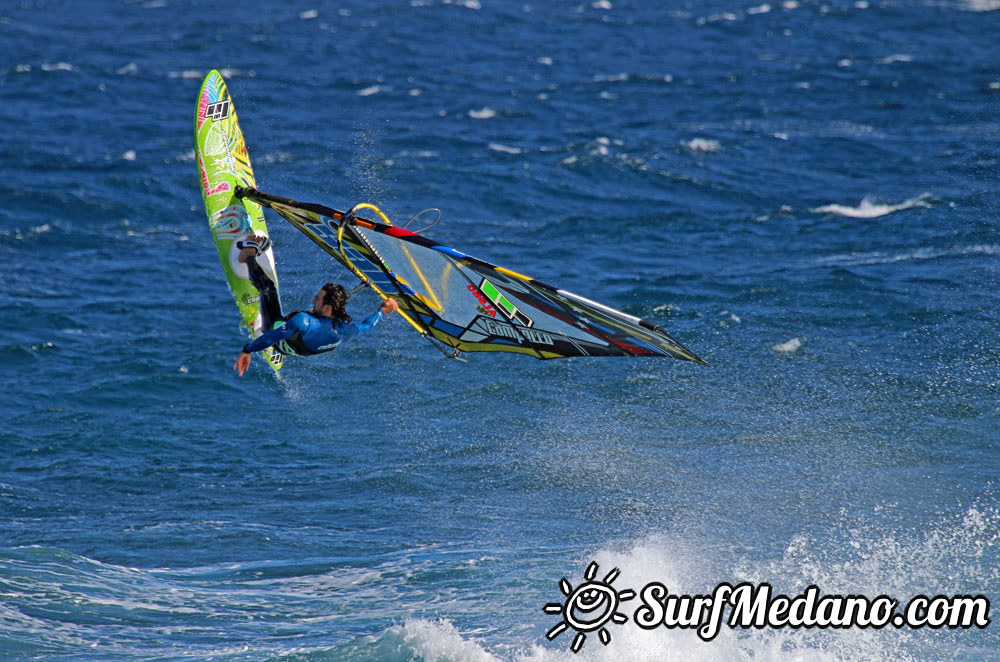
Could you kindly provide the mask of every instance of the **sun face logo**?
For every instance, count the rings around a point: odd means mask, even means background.
[[[563,619],[546,633],[547,639],[552,640],[568,628],[573,628],[577,633],[569,649],[577,654],[585,642],[588,633],[596,631],[602,644],[608,645],[612,637],[604,626],[610,621],[619,624],[627,623],[627,616],[617,611],[620,602],[635,598],[635,591],[628,589],[618,592],[611,585],[621,572],[615,567],[602,580],[595,580],[599,566],[596,562],[591,562],[584,574],[586,581],[574,590],[571,584],[564,578],[560,581],[560,590],[567,598],[564,603],[548,603],[543,609],[544,613],[561,615]]]

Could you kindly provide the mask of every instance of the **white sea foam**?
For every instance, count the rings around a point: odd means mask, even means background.
[[[821,266],[837,266],[848,267],[934,259],[946,257],[959,257],[975,255],[1000,256],[1000,245],[981,244],[956,246],[945,248],[918,248],[902,252],[890,253],[880,251],[856,252],[828,256],[818,259],[815,263]]]
[[[362,89],[357,91],[357,95],[365,97],[374,95],[384,91],[387,89],[380,85],[374,85]]]
[[[907,63],[913,61],[913,57],[906,54],[895,54],[876,60],[877,64],[882,64]]]
[[[776,344],[771,347],[772,350],[781,353],[795,353],[802,345],[801,339],[796,337],[785,342]]]
[[[405,622],[402,627],[395,630],[402,637],[407,646],[418,659],[463,662],[501,662],[500,658],[489,653],[473,640],[466,640],[451,623],[445,620],[431,621],[420,619],[413,619]]]
[[[510,154],[520,154],[524,151],[521,149],[516,147],[503,145],[498,143],[489,143],[489,149],[493,151]]]
[[[476,10],[480,10],[482,7],[480,0],[441,0],[442,4],[447,5],[455,5],[469,9]],[[413,0],[410,6],[432,6],[432,2],[428,0]]]
[[[610,154],[610,140],[606,137],[600,137],[596,139],[596,147],[590,151],[592,155],[601,156],[606,156]]]
[[[693,152],[712,153],[719,151],[721,149],[721,145],[719,141],[713,139],[695,138],[682,143],[683,147]]]
[[[495,118],[497,115],[497,111],[489,107],[485,107],[478,110],[471,110],[467,113],[470,118],[475,119],[483,120]]]
[[[267,152],[259,156],[255,162],[259,161],[263,163],[286,163],[294,161],[294,156],[289,152]]]
[[[197,70],[186,70],[182,71],[173,71],[168,73],[168,78],[177,78],[187,80],[199,79],[204,77],[204,72]]]
[[[191,80],[203,78],[207,72],[200,70],[184,70],[182,71],[171,71],[167,74],[169,78]],[[246,76],[253,79],[256,75],[256,70],[243,70],[228,68],[223,68],[218,70],[220,75],[225,79],[228,80],[236,76]]]
[[[634,597],[630,602],[623,602],[620,609],[629,619],[626,624],[607,627],[611,639],[607,646],[602,646],[593,632],[587,637],[578,655],[568,650],[574,631],[562,634],[553,641],[561,646],[535,646],[525,654],[516,658],[516,662],[567,662],[580,659],[590,662],[685,660],[692,662],[762,660],[780,661],[807,660],[831,661],[842,659],[837,650],[827,650],[824,644],[804,645],[799,632],[787,630],[753,630],[746,632],[723,627],[711,642],[704,642],[691,629],[642,629],[634,625],[633,614],[640,601]],[[734,582],[743,578],[716,574],[721,571],[698,545],[686,540],[654,535],[629,549],[604,549],[593,555],[601,575],[617,567],[622,571],[614,583],[616,590],[631,589],[637,591],[654,581],[664,584],[671,594],[705,594],[711,586],[723,581]],[[769,582],[781,578],[769,577]]]
[[[12,238],[16,240],[22,240],[31,235],[45,234],[51,232],[52,227],[48,222],[40,225],[31,227],[27,230],[23,230],[18,227],[8,231],[4,231],[0,230],[0,237],[7,238]]]
[[[919,207],[931,207],[928,201],[931,197],[928,192],[898,204],[875,203],[869,197],[865,197],[858,206],[852,207],[839,204],[830,204],[815,208],[811,211],[817,213],[830,213],[848,217],[869,219],[884,216],[894,212]]]
[[[795,595],[815,583],[823,594],[862,594],[872,598],[883,593],[904,601],[928,589],[949,595],[995,586],[995,547],[1000,541],[1000,513],[973,507],[903,535],[890,532],[877,523],[867,526],[854,517],[845,517],[823,536],[793,535],[786,541],[783,552],[770,559],[738,559],[724,546],[722,554],[712,554],[712,547],[686,537],[653,535],[623,550],[620,545],[608,546],[586,559],[598,562],[601,576],[617,567],[621,572],[614,582],[616,590],[639,589],[653,581],[662,582],[672,594],[705,594],[720,582],[770,583],[777,593]],[[715,640],[705,643],[691,630],[657,628],[649,632],[635,626],[633,617],[639,598],[620,603],[629,623],[607,627],[612,640],[604,647],[591,632],[578,655],[568,651],[573,632],[560,634],[551,645],[537,646],[515,658],[516,662],[654,660],[713,660],[826,661],[862,659],[907,661],[955,656],[954,643],[943,642],[935,648],[936,634],[927,630],[861,629],[832,630],[814,629],[732,629],[724,625]],[[569,578],[575,585],[582,573]]]
[[[967,11],[978,12],[986,12],[1000,10],[1000,0],[966,0],[962,5]]]
[[[575,633],[571,629],[547,643],[543,636],[561,616],[540,611],[545,602],[560,599],[558,571],[533,588],[515,586],[495,604],[491,597],[504,589],[491,584],[486,596],[467,586],[434,585],[433,598],[421,591],[409,594],[411,575],[501,558],[477,555],[445,561],[418,552],[365,569],[331,563],[319,572],[313,562],[298,569],[285,563],[229,563],[176,570],[144,570],[103,563],[58,550],[34,547],[7,551],[0,561],[8,598],[0,603],[0,622],[12,635],[56,647],[75,647],[109,636],[124,657],[149,658],[177,653],[152,635],[201,632],[190,653],[200,659],[249,650],[258,659],[303,653],[302,639],[275,644],[275,634],[288,629],[307,630],[319,650],[334,658],[369,659],[379,650],[397,649],[400,658],[455,662],[590,662],[674,660],[767,660],[775,662],[858,659],[899,660],[936,659],[974,650],[925,630],[734,629],[724,625],[712,642],[704,642],[691,630],[658,628],[648,631],[634,625],[638,597],[619,604],[628,622],[609,624],[607,646],[591,631],[578,654],[568,649]],[[937,520],[893,529],[891,513],[844,514],[822,531],[786,535],[775,551],[746,550],[737,542],[723,544],[680,533],[661,533],[581,552],[580,566],[563,571],[572,585],[579,585],[586,564],[597,561],[601,577],[618,568],[613,588],[639,590],[654,581],[663,583],[672,594],[707,594],[721,582],[769,583],[777,593],[795,595],[814,583],[824,595],[885,594],[902,601],[927,590],[947,595],[993,590],[996,585],[996,550],[1000,542],[1000,512],[974,505]],[[376,638],[354,640],[343,649],[319,640],[330,628],[350,617],[338,605],[344,601],[363,609],[365,619],[403,621]],[[506,618],[522,625],[516,633],[502,627],[467,625],[461,631],[450,618],[461,612],[464,622],[496,623],[495,616],[521,604],[523,591],[535,592],[522,615]],[[259,634],[234,646],[229,635],[259,615]],[[447,615],[439,621],[405,616],[415,610]],[[142,531],[171,527],[185,531],[192,522],[164,522]],[[227,528],[233,523],[205,520],[196,525]],[[247,530],[265,535],[272,527],[247,524]],[[288,536],[296,531],[274,526]]]
[[[719,13],[710,15],[706,18],[699,18],[697,22],[698,24],[711,23],[722,21],[736,21],[740,18],[737,14],[729,12]]]
[[[318,17],[318,11],[315,9],[309,9],[299,13],[298,17],[303,20],[309,20],[314,19]]]
[[[397,158],[439,158],[441,154],[440,152],[432,150],[420,150],[413,152],[406,150],[397,153]]]

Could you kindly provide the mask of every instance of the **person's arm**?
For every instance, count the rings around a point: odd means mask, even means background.
[[[374,313],[361,322],[351,322],[340,326],[339,331],[339,342],[351,340],[373,329],[381,320],[384,313],[380,310]]]
[[[233,367],[239,376],[243,375],[250,365],[252,353],[261,351],[291,337],[302,330],[299,319],[300,315],[296,315],[277,328],[263,334],[245,345]]]
[[[383,318],[384,314],[395,312],[398,308],[398,303],[392,298],[384,300],[380,309],[360,322],[352,322],[341,327],[341,336],[343,340],[347,340],[355,338],[374,329]]]
[[[301,330],[292,320],[288,320],[279,327],[274,329],[259,336],[244,346],[243,352],[248,353],[259,352],[278,343],[289,338]]]
[[[392,297],[384,300],[379,310],[374,313],[361,322],[352,324],[357,330],[357,336],[372,330],[383,318],[383,315],[396,311],[398,308],[398,304]]]

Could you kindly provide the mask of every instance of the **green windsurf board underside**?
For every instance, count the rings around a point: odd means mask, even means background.
[[[236,186],[255,187],[255,180],[244,139],[231,98],[222,76],[214,69],[206,77],[200,91],[195,121],[195,149],[205,207],[211,232],[229,287],[240,313],[243,325],[254,339],[268,329],[261,329],[259,292],[251,283],[246,265],[238,261],[237,241],[252,235],[268,235],[262,209],[256,202],[235,197]],[[277,285],[273,249],[269,249],[257,260]],[[270,348],[262,353],[267,362],[277,371],[282,365],[284,356]]]

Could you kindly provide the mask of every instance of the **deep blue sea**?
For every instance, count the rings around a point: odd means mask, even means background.
[[[199,2],[192,0],[8,0],[0,12],[0,660],[113,660],[535,662],[662,660],[1000,660],[1000,625],[967,629],[725,629],[708,644],[688,630],[611,623],[607,646],[593,632],[578,654],[569,650],[573,632],[545,638],[559,619],[542,608],[563,599],[560,578],[579,586],[592,560],[623,589],[660,581],[675,593],[708,593],[721,582],[765,582],[792,596],[814,583],[825,594],[986,596],[1000,609],[1000,6],[997,0],[746,1],[426,0]],[[210,238],[194,157],[193,118],[201,80],[213,68],[226,75],[261,190],[342,208],[373,201],[399,222],[430,206],[444,216],[426,235],[450,246],[658,323],[711,365],[660,359],[538,359],[472,353],[467,363],[447,360],[397,317],[330,355],[290,359],[277,375],[258,358],[243,379],[231,367],[246,339]],[[319,284],[351,277],[281,218],[269,216],[285,307],[307,307]],[[375,308],[376,298],[364,293],[351,303],[356,316]]]

